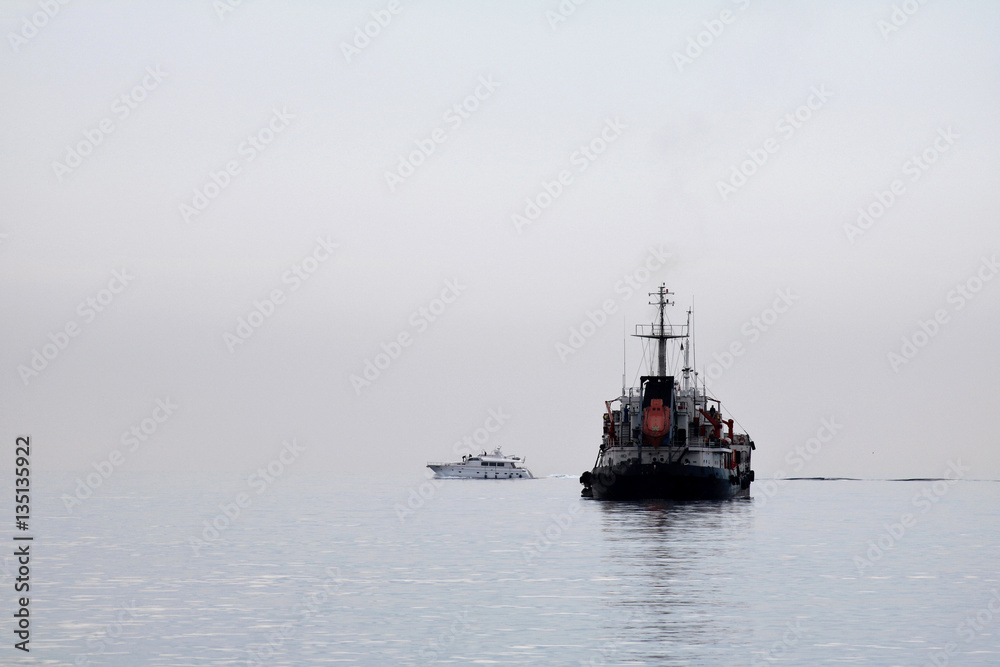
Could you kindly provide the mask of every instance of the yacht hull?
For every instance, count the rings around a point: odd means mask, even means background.
[[[430,464],[426,467],[431,469],[437,478],[464,479],[533,479],[532,473],[525,468],[509,468],[505,469],[487,468],[457,464]]]

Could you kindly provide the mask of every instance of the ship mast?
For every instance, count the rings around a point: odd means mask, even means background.
[[[666,377],[666,343],[668,339],[683,338],[688,338],[688,327],[690,323],[690,312],[689,316],[688,325],[680,326],[669,325],[665,323],[665,306],[675,304],[667,298],[674,294],[666,288],[663,282],[656,291],[648,294],[657,299],[648,303],[658,306],[658,324],[650,325],[647,334],[645,325],[638,325],[635,336],[657,340],[657,376]],[[685,347],[685,367],[687,367],[687,352]],[[675,329],[683,331],[681,333],[674,333]]]
[[[659,330],[660,336],[658,339],[658,375],[662,377],[666,376],[666,340],[663,336],[664,330],[664,310],[667,303],[673,304],[665,300],[666,287],[662,283],[656,294],[658,298],[659,322]],[[651,292],[650,296],[654,296]]]
[[[682,343],[681,345],[684,352],[684,365],[682,369],[683,377],[683,390],[688,390],[690,387],[690,373],[692,369],[690,362],[690,347],[691,345],[690,341],[686,344]],[[687,312],[687,319],[686,330],[690,333],[690,327],[692,310],[690,307]]]

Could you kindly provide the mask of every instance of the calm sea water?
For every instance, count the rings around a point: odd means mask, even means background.
[[[751,500],[696,503],[610,503],[580,499],[576,477],[520,481],[453,480],[429,482],[416,470],[413,475],[381,479],[281,477],[262,490],[239,477],[116,474],[70,513],[58,497],[74,488],[74,476],[38,476],[34,504],[30,657],[13,649],[10,557],[5,562],[3,609],[7,622],[0,664],[178,665],[447,665],[767,665],[771,664],[988,665],[1000,664],[1000,484],[989,482],[790,481],[770,488],[757,481]]]

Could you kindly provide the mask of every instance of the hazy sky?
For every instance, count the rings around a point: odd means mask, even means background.
[[[241,2],[5,2],[0,7],[0,146],[3,442],[31,433],[36,467],[84,471],[119,450],[122,469],[253,470],[279,454],[284,439],[297,439],[310,470],[419,471],[427,461],[452,459],[460,441],[502,421],[485,443],[526,457],[535,474],[579,473],[593,465],[605,402],[621,389],[623,331],[653,318],[645,294],[662,281],[677,294],[674,321],[695,301],[698,365],[712,374],[711,388],[755,439],[757,475],[941,476],[954,458],[974,467],[969,477],[1000,478],[997,429],[1000,213],[1000,6],[991,2],[582,2]],[[642,345],[627,342],[629,381],[638,373]],[[578,349],[570,347],[573,328],[591,334]]]

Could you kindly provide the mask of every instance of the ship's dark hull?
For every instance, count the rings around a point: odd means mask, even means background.
[[[582,479],[585,486],[584,495],[589,495],[596,499],[616,500],[668,499],[673,500],[699,500],[724,499],[749,496],[750,477],[744,475],[742,479],[729,470],[718,468],[677,464],[632,464],[627,466],[597,467]]]

